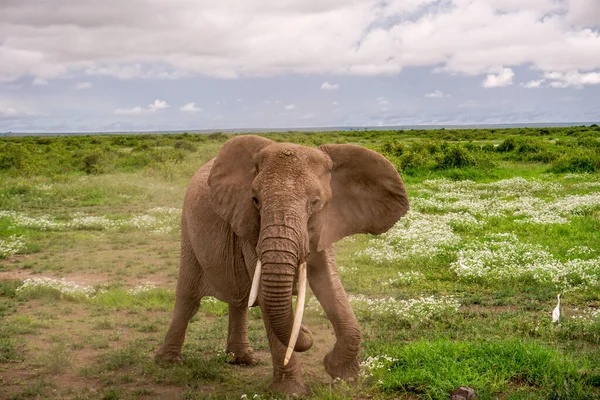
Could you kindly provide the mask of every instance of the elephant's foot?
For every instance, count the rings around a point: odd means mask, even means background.
[[[277,393],[290,395],[294,396],[294,395],[298,396],[306,394],[307,392],[306,388],[302,381],[288,380],[284,380],[282,381],[275,381],[270,384],[268,388],[269,391]]]
[[[358,377],[360,367],[359,366],[358,356],[349,361],[338,356],[331,350],[324,358],[323,362],[327,373],[333,378],[339,378],[345,381],[352,382]]]
[[[166,348],[167,347],[163,346],[156,352],[154,359],[158,362],[162,362],[169,363],[178,364],[183,362],[180,351]]]
[[[227,353],[232,355],[233,359],[227,361],[230,363],[236,365],[244,365],[253,366],[259,363],[259,359],[254,352],[254,350],[250,347],[242,350],[235,351],[227,350]]]

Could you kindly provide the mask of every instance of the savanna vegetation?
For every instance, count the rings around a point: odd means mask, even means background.
[[[302,355],[309,399],[447,399],[457,386],[473,386],[481,399],[599,399],[600,395],[600,126],[553,128],[263,133],[270,139],[316,146],[325,143],[355,143],[380,151],[397,167],[406,183],[412,210],[387,234],[377,237],[359,234],[336,244],[338,267],[363,331],[362,372],[358,383],[331,382],[320,362],[334,341],[331,327],[316,300],[309,295],[305,321],[315,335],[315,347]],[[204,299],[188,330],[183,365],[167,366],[154,363],[152,355],[163,339],[173,305],[179,253],[179,217],[186,185],[197,168],[215,155],[231,134],[116,135],[0,138],[0,398],[107,399],[169,398],[180,399],[221,398],[269,399],[273,396],[265,392],[271,376],[268,346],[258,308],[250,312],[250,341],[262,360],[257,367],[232,366],[226,353],[227,306],[213,298]],[[551,314],[561,293],[561,319],[553,324]]]

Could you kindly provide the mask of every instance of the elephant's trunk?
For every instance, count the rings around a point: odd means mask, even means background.
[[[306,240],[300,232],[301,224],[288,216],[284,218],[268,218],[268,215],[263,215],[261,234],[259,240],[259,259],[262,265],[262,272],[260,282],[260,292],[262,296],[265,316],[279,341],[286,346],[291,345],[295,351],[304,351],[312,346],[312,338],[309,332],[305,330],[300,330],[295,344],[290,342],[294,320],[294,315],[292,307],[292,297],[296,275],[300,264],[307,255]]]

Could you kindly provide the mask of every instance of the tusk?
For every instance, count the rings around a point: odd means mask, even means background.
[[[296,310],[293,326],[284,361],[283,366],[287,365],[292,355],[299,333],[303,316],[306,293],[306,285],[307,281],[306,268],[306,261],[299,265],[298,290]]]
[[[261,273],[262,265],[260,259],[258,259],[257,262],[255,269],[252,285],[249,297],[248,306],[248,307],[252,307],[252,306],[255,302],[258,296],[258,292],[260,284],[261,277]]]

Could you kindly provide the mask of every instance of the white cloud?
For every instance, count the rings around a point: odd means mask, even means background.
[[[522,83],[519,85],[527,89],[531,89],[542,88],[542,84],[547,80],[544,79],[540,79],[538,80],[534,80],[524,83]]]
[[[588,85],[596,85],[600,84],[600,72],[594,72],[582,73],[574,71],[568,73],[556,72],[545,73],[545,78],[551,81],[549,85],[555,88],[563,88],[572,87],[579,88]]]
[[[429,98],[433,98],[437,99],[441,98],[450,97],[450,95],[446,94],[439,90],[436,90],[433,92],[425,94],[425,97]]]
[[[281,101],[279,100],[265,100],[264,103],[270,105],[276,105],[281,104]]]
[[[579,26],[600,26],[600,2],[597,0],[569,0],[569,7],[566,17],[566,22]]]
[[[169,107],[166,101],[162,101],[157,98],[153,103],[149,104],[147,108],[143,108],[139,106],[134,107],[129,109],[124,109],[120,108],[115,110],[114,113],[118,115],[138,115],[155,112],[159,110],[165,109]]]
[[[197,112],[202,110],[198,107],[197,107],[195,102],[190,102],[188,103],[187,103],[181,107],[180,106],[180,111],[187,112]]]
[[[33,80],[32,84],[35,85],[45,86],[48,85],[48,81],[45,79],[38,77],[37,77]]]
[[[149,111],[153,111],[165,109],[169,107],[169,106],[166,101],[162,101],[158,99],[156,99],[153,103],[148,106]]]
[[[75,85],[75,89],[80,90],[84,90],[89,89],[93,87],[93,84],[90,82],[81,82]]]
[[[336,90],[340,87],[339,86],[338,84],[333,84],[326,81],[322,83],[322,84],[320,87],[321,90],[331,91]]]
[[[511,68],[504,68],[497,74],[491,74],[487,75],[486,79],[482,82],[482,86],[486,88],[493,88],[504,87],[508,86],[512,84],[513,78],[515,75]]]
[[[138,106],[128,109],[124,109],[120,108],[115,110],[114,113],[118,115],[137,115],[145,113],[149,112],[148,111],[148,109],[144,109],[139,106]]]
[[[338,101],[333,101],[332,104],[333,105],[335,106],[339,104]]]
[[[11,117],[20,114],[18,110],[12,107],[9,107],[4,109],[0,108],[0,117]]]
[[[0,2],[0,81],[13,81],[26,75],[48,80],[78,74],[112,76],[121,79],[176,79],[193,74],[228,79],[244,76],[268,76],[288,74],[379,75],[397,74],[407,67],[440,66],[439,71],[474,75],[487,74],[505,65],[517,66],[528,65],[543,72],[584,72],[600,69],[600,2],[596,0],[389,0],[359,0],[288,1],[279,3],[263,0],[248,2],[195,2],[187,0],[159,1],[133,0],[124,5],[121,1],[89,2],[62,0],[59,8],[46,0]],[[194,37],[193,41],[180,39]]]
[[[289,111],[294,110],[296,109],[296,105],[294,104],[289,104],[285,106],[285,110]]]
[[[379,105],[388,105],[389,103],[388,99],[382,96],[376,98],[376,103]]]
[[[45,113],[41,113],[36,105],[36,101],[27,100],[23,98],[19,97],[3,96],[0,89],[0,118],[5,119],[39,116],[43,114],[47,114],[47,109]],[[0,125],[0,132],[8,131],[4,126]],[[47,108],[47,103],[42,102],[43,106]]]

